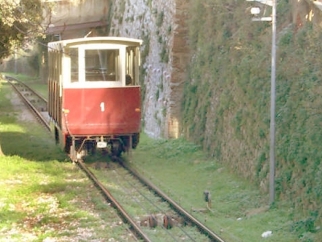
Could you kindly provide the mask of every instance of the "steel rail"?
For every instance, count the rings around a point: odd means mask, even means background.
[[[15,81],[21,85],[25,87],[29,90],[40,99],[44,102],[48,103],[47,102],[47,100],[42,96],[38,93],[36,92],[26,84],[13,77],[7,76],[6,75],[4,76],[7,80],[11,81],[9,80],[13,80]]]
[[[166,201],[173,207],[175,208],[177,212],[183,216],[192,223],[196,226],[197,226],[200,231],[204,234],[208,236],[212,241],[219,242],[224,242],[224,240],[219,236],[199,221],[190,214],[178,204],[163,192],[156,187],[156,186],[146,179],[141,176],[133,167],[131,167],[124,162],[123,161],[119,161],[121,165],[125,168],[141,181],[143,183],[149,187],[149,188],[155,192]]]
[[[177,212],[183,216],[197,227],[201,232],[209,237],[212,241],[219,242],[224,242],[224,240],[195,218],[163,192],[156,187],[156,186],[146,179],[141,176],[134,168],[129,166],[120,159],[117,160],[122,166],[128,170],[143,183],[147,186],[166,201],[173,207],[177,210]],[[107,200],[111,202],[117,209],[124,220],[131,226],[133,230],[139,237],[145,241],[149,242],[151,241],[147,236],[130,216],[111,194],[98,180],[95,176],[83,163],[82,161],[77,162],[78,165],[101,191]],[[19,81],[14,78],[6,76],[6,78],[10,84],[11,84],[22,99],[33,112],[45,126],[49,131],[50,128],[47,122],[36,108],[26,98],[10,80],[14,80],[20,83]],[[22,84],[32,92],[36,94],[39,98],[46,102],[48,102],[45,99],[36,93],[29,87],[24,84]]]
[[[40,123],[44,125],[47,130],[50,131],[50,126],[43,116],[34,106],[19,90],[16,86],[10,79],[14,79],[10,77],[6,77],[8,81],[12,86],[16,92],[20,97],[23,101],[28,107],[36,116],[38,121],[40,121]],[[26,85],[23,85],[28,88],[29,91],[39,96],[39,95],[34,92],[31,88]],[[41,97],[43,101],[47,103],[47,101],[43,98]],[[13,80],[17,81],[16,79]],[[21,83],[20,81],[19,83]]]
[[[152,242],[151,241],[144,233],[136,223],[126,212],[123,208],[111,194],[99,181],[95,176],[83,163],[84,162],[79,161],[77,164],[81,170],[83,170],[87,176],[94,184],[103,194],[105,198],[113,204],[113,206],[117,208],[117,210],[123,219],[124,220],[132,227],[132,232],[138,235],[138,237],[144,241],[148,242]],[[26,98],[19,90],[13,82],[12,84],[12,80],[18,81],[20,85],[20,83],[22,83],[15,79],[10,77],[6,77],[6,78],[11,85],[12,85],[14,89],[22,99],[25,103],[32,111],[42,122],[49,131],[51,129],[50,128],[48,124],[44,119],[43,117],[33,105]],[[34,92],[31,88],[26,85],[23,85],[29,90],[34,93]],[[43,101],[47,102],[44,98]]]
[[[132,228],[134,232],[135,233],[143,240],[147,242],[152,242],[131,217],[125,210],[117,201],[111,194],[102,184],[88,168],[84,165],[82,161],[78,161],[77,164],[80,168],[81,169],[85,172],[89,179],[93,181],[94,185],[98,187],[101,191],[107,200],[110,201],[117,210],[122,217]]]

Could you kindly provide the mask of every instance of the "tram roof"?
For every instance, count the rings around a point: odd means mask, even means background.
[[[54,49],[59,46],[61,47],[66,46],[73,45],[78,44],[76,45],[83,44],[95,44],[95,43],[99,44],[103,43],[116,44],[130,46],[139,46],[144,42],[140,39],[129,38],[123,37],[114,37],[106,36],[104,37],[93,37],[79,38],[62,40],[48,43],[48,46]]]

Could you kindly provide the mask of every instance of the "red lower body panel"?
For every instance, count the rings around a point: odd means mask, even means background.
[[[114,87],[112,88],[68,88],[63,89],[63,102],[62,106],[63,110],[62,121],[63,129],[71,135],[79,136],[94,135],[116,135],[140,133],[141,112],[140,91],[140,87]]]

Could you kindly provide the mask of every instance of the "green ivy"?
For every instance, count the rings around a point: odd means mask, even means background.
[[[192,52],[185,84],[182,105],[182,125],[187,137],[201,145],[213,156],[229,165],[234,169],[245,166],[254,168],[243,171],[243,176],[252,178],[258,185],[265,181],[267,185],[270,118],[271,44],[271,23],[253,22],[245,17],[245,1],[225,1],[225,5],[220,0],[197,0],[190,3],[188,29],[190,48]],[[278,44],[276,78],[276,115],[275,120],[276,148],[276,161],[277,165],[276,180],[278,195],[277,199],[294,199],[294,207],[302,207],[305,214],[309,201],[315,201],[315,208],[322,213],[322,163],[321,165],[322,153],[320,146],[322,142],[322,94],[322,52],[322,29],[308,22],[298,29],[288,23],[288,16],[291,12],[290,1],[280,0],[278,4]],[[296,200],[291,196],[299,191],[303,191]],[[232,137],[241,142],[231,142]],[[302,225],[309,231],[310,226]],[[301,222],[309,224],[310,220]],[[213,130],[206,130],[209,126]]]

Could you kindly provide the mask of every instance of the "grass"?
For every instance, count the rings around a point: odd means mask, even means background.
[[[36,122],[32,125],[27,121],[23,120],[21,116],[21,110],[13,110],[10,100],[10,96],[7,95],[8,91],[10,87],[8,83],[3,83],[0,92],[0,107],[1,117],[0,121],[1,125],[0,130],[0,142],[2,150],[5,155],[10,156],[16,155],[27,159],[34,160],[43,159],[47,157],[48,161],[54,157],[62,161],[66,157],[61,152],[59,156],[58,149],[53,145],[54,143],[50,134],[43,136],[44,130],[40,129]],[[26,122],[22,126],[21,122]],[[51,147],[55,147],[54,149]]]
[[[183,135],[193,141],[199,144],[219,161],[229,166],[231,170],[250,180],[264,191],[269,189],[269,142],[270,68],[270,23],[255,23],[245,16],[245,9],[251,6],[245,1],[226,1],[222,5],[215,0],[194,0],[188,7],[191,18],[188,19],[189,47],[192,58],[189,62],[187,69],[180,116]],[[304,21],[302,25],[293,25],[288,16],[303,10],[296,1],[279,0],[277,13],[279,17],[277,30],[280,37],[278,41],[278,56],[276,78],[276,141],[275,145],[276,153],[275,196],[278,201],[291,202],[290,207],[297,209],[299,213],[292,214],[292,219],[302,221],[298,214],[305,214],[303,222],[299,224],[309,230],[311,221],[321,224],[322,204],[321,160],[322,154],[320,147],[322,134],[320,126],[322,118],[320,110],[322,102],[321,95],[321,59],[315,56],[322,51],[321,28],[315,23],[320,21],[320,17],[315,15],[312,20]],[[305,241],[309,241],[308,235],[298,231]],[[320,216],[311,216],[317,212]]]
[[[45,238],[63,238],[69,241],[74,238],[77,228],[89,233],[93,227],[97,238],[105,238],[107,233],[118,239],[120,232],[116,232],[120,228],[110,231],[105,224],[100,231],[100,226],[94,226],[100,221],[93,214],[93,210],[98,212],[101,219],[108,219],[114,216],[98,198],[98,194],[92,195],[85,177],[70,163],[64,162],[66,158],[56,147],[52,138],[40,129],[37,123],[26,123],[19,121],[19,110],[13,110],[7,96],[9,86],[1,82],[0,91],[0,144],[4,155],[0,157],[0,205],[1,209],[0,236],[0,241],[5,241],[9,233],[13,241],[31,237],[25,241],[41,241]],[[212,212],[204,213],[192,212],[196,217],[214,231],[219,233],[227,241],[281,241],[285,242],[302,241],[318,241],[322,234],[318,224],[314,224],[314,217],[305,217],[293,208],[291,202],[279,202],[268,208],[268,194],[261,194],[255,186],[231,173],[228,168],[205,155],[199,146],[189,143],[182,139],[174,140],[153,140],[142,134],[140,144],[134,152],[132,164],[189,211],[193,208],[207,208],[202,195],[205,190],[210,191],[212,196]],[[273,231],[273,235],[265,239],[261,238],[261,234],[269,230]],[[53,215],[47,211],[55,211]]]
[[[299,217],[295,218],[296,211],[291,208],[291,203],[279,203],[272,207],[268,207],[269,199],[268,194],[261,194],[256,187],[249,182],[240,178],[233,174],[224,166],[218,163],[214,160],[205,156],[201,149],[197,146],[180,139],[176,140],[153,140],[143,135],[140,144],[134,153],[132,164],[143,173],[149,176],[149,179],[162,189],[183,206],[186,210],[190,211],[194,208],[206,208],[206,203],[203,197],[203,193],[206,189],[211,192],[212,207],[212,212],[204,213],[192,212],[201,221],[206,221],[207,226],[222,236],[227,241],[279,241],[283,242],[306,241],[318,241],[322,234],[320,230],[315,233],[299,233],[291,228],[298,224],[302,225],[303,221]],[[265,239],[261,238],[261,234],[269,230],[273,232],[273,236]]]
[[[116,213],[105,202],[100,193],[93,188],[92,184],[78,168],[68,160],[66,156],[55,144],[53,137],[43,129],[34,121],[21,119],[21,105],[12,105],[11,87],[5,82],[0,80],[0,182],[0,242],[5,241],[64,241],[103,241],[107,238],[119,238],[124,235],[125,227],[121,225],[113,228],[109,223],[113,218],[115,222]]]

